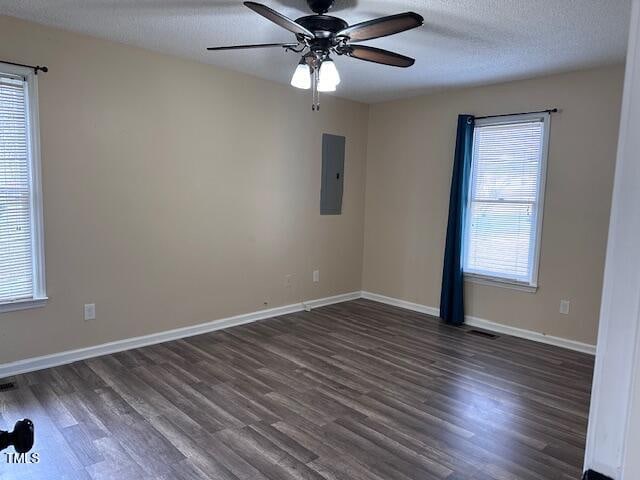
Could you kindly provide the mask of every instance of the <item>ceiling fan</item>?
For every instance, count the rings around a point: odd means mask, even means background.
[[[312,110],[319,110],[319,92],[335,91],[340,81],[340,76],[330,54],[344,55],[361,60],[397,67],[409,67],[415,63],[414,59],[391,51],[364,45],[354,45],[354,43],[395,34],[421,26],[424,20],[418,13],[409,12],[378,18],[349,26],[347,22],[340,18],[326,14],[333,4],[335,0],[306,0],[309,7],[316,14],[300,17],[294,21],[265,5],[251,1],[244,1],[245,6],[283,28],[295,34],[296,42],[288,43],[274,43],[213,47],[206,49],[210,51],[279,47],[302,55],[291,81],[292,86],[313,91]]]

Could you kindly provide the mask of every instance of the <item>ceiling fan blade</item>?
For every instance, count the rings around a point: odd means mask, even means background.
[[[285,16],[270,8],[262,4],[250,1],[245,1],[244,5],[264,17],[283,28],[297,35],[302,35],[309,38],[314,38],[314,34],[306,28]]]
[[[423,17],[416,13],[412,12],[388,16],[355,24],[344,29],[338,32],[335,36],[344,36],[349,37],[350,41],[355,42],[363,41],[386,36],[398,33],[421,26],[424,21]]]
[[[345,52],[348,56],[362,60],[386,65],[406,68],[411,66],[415,63],[414,59],[403,55],[382,49],[361,45],[348,45]]]
[[[230,46],[212,47],[208,47],[207,50],[212,51],[228,50],[245,49],[265,48],[274,47],[281,47],[285,48],[289,47],[292,48],[297,46],[297,43],[268,43],[264,44],[259,44],[237,45]]]

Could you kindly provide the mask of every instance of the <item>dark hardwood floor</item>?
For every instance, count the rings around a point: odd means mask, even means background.
[[[290,479],[364,479],[533,480],[579,479],[582,464],[593,361],[590,356],[507,336],[491,339],[470,335],[466,330],[444,326],[431,317],[362,299],[203,335],[106,356],[16,377],[20,388],[0,393],[0,426],[6,428],[21,416],[34,419],[40,464],[7,464],[4,452],[0,456],[0,479],[167,479],[277,480]]]

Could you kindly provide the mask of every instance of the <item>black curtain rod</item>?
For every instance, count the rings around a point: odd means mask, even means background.
[[[28,68],[33,69],[36,75],[37,75],[39,71],[41,71],[45,73],[48,72],[48,67],[44,66],[36,66],[17,63],[12,62],[8,61],[0,60],[0,63],[4,63],[16,66]]]
[[[509,116],[524,115],[528,114],[549,113],[556,113],[558,112],[558,108],[552,108],[554,109],[549,109],[537,111],[524,112],[507,114],[495,115],[483,116],[475,117],[476,121],[478,119],[497,118],[498,117]]]

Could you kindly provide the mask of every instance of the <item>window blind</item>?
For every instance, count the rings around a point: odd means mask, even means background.
[[[540,185],[543,164],[544,130],[545,124],[543,119],[516,123],[479,125],[475,128],[469,200],[467,214],[465,251],[463,268],[466,272],[531,284],[533,280],[537,245]]]
[[[0,303],[34,297],[31,207],[28,109],[27,100],[27,82],[20,77],[0,76]]]

